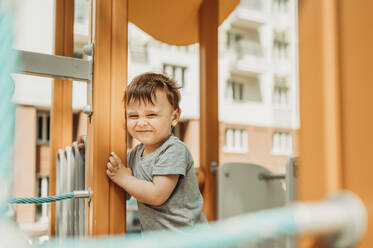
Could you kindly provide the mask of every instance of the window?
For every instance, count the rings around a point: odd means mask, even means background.
[[[275,77],[275,82],[273,90],[273,104],[277,106],[288,106],[289,104],[289,89],[287,81],[287,77]]]
[[[288,35],[286,31],[282,31],[280,32],[276,31],[274,32],[273,47],[273,56],[276,58],[287,58],[288,56],[288,50],[289,44],[288,39]]]
[[[259,34],[257,30],[244,30],[247,32],[243,33],[241,32],[243,31],[235,30],[228,30],[227,33],[227,38],[226,42],[227,48],[235,53],[237,57],[237,59],[243,59],[246,55],[262,57],[263,53],[262,48],[260,42],[260,38]]]
[[[292,136],[290,133],[286,132],[275,132],[274,131],[273,136],[272,153],[282,155],[287,155],[292,154]]]
[[[262,89],[261,91],[260,79],[256,76],[245,76],[234,74],[230,74],[231,78],[228,79],[225,86],[224,95],[226,102],[233,102],[234,104],[259,103],[263,103]]]
[[[180,87],[185,88],[186,78],[186,73],[187,67],[175,65],[167,64],[163,64],[163,72],[169,76],[177,82]]]
[[[287,13],[288,11],[288,0],[272,0],[272,8],[273,12],[278,12]]]
[[[49,178],[47,177],[39,177],[38,180],[38,193],[37,191],[38,197],[46,197],[48,196]],[[36,207],[36,220],[48,220],[48,204],[38,204]]]
[[[49,138],[50,130],[50,116],[49,112],[38,112],[37,115],[37,144],[40,145],[48,145],[50,137]]]
[[[227,48],[233,48],[237,49],[237,47],[244,38],[243,34],[241,34],[237,32],[231,31],[233,30],[228,30],[227,33]]]
[[[228,80],[227,89],[227,98],[232,100],[235,101],[241,101],[245,100],[244,93],[244,88],[245,90],[244,84],[245,83],[234,80]]]
[[[246,153],[248,150],[248,134],[246,130],[242,129],[231,128],[227,128],[225,131],[225,145],[223,149],[223,151],[229,153],[229,152],[234,153]]]

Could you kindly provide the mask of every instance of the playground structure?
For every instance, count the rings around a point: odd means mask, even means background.
[[[208,219],[212,220],[216,219],[216,180],[215,175],[210,172],[209,165],[214,161],[218,163],[218,144],[217,79],[217,29],[219,25],[239,1],[221,1],[220,13],[216,1],[205,1],[192,6],[186,3],[175,5],[175,9],[166,7],[172,2],[157,3],[148,10],[146,2],[136,1],[96,1],[92,8],[92,41],[94,45],[93,52],[93,76],[92,81],[94,86],[92,97],[88,96],[88,102],[92,103],[92,114],[89,119],[87,156],[88,164],[86,171],[87,187],[91,188],[94,193],[87,215],[92,217],[88,219],[88,234],[92,235],[124,233],[125,229],[125,207],[124,192],[109,181],[100,165],[105,164],[108,154],[112,151],[119,155],[124,162],[125,158],[126,145],[124,110],[122,106],[122,95],[125,89],[127,61],[127,25],[130,20],[146,31],[151,29],[151,34],[159,40],[178,45],[183,44],[193,43],[199,40],[200,46],[201,90],[200,162],[203,166],[199,177],[203,178],[205,206],[204,211]],[[51,126],[51,144],[50,142],[52,165],[57,154],[57,150],[71,144],[72,140],[67,138],[66,133],[71,132],[71,84],[57,79],[54,81]],[[56,22],[55,51],[56,55],[72,56],[72,45],[73,1],[56,1]],[[170,17],[182,23],[190,23],[183,31],[178,28],[176,22],[171,25],[172,30],[164,31]],[[50,194],[55,194],[55,169],[53,165],[50,180]],[[191,13],[194,18],[178,16],[180,12]],[[55,208],[52,204],[52,228],[54,225]],[[153,25],[153,18],[159,21],[158,30]],[[198,5],[201,11],[195,12],[191,11]],[[182,34],[189,38],[180,40]]]
[[[359,5],[348,1],[323,1],[302,1],[299,6],[300,82],[301,135],[298,185],[299,191],[298,200],[318,200],[327,195],[343,189],[350,189],[361,197],[365,205],[369,206],[372,200],[370,190],[371,181],[369,177],[372,169],[368,166],[372,161],[369,152],[369,139],[372,135],[371,125],[372,119],[365,110],[371,101],[369,96],[372,91],[370,75],[366,73],[372,51],[369,45],[373,36],[363,30],[369,30],[370,10],[373,6],[369,3]],[[87,184],[94,192],[87,213],[87,235],[114,234],[125,232],[125,203],[123,191],[109,182],[104,171],[100,165],[104,164],[110,151],[117,152],[125,162],[125,131],[122,126],[124,109],[120,108],[121,95],[125,87],[122,82],[126,80],[126,32],[127,18],[135,23],[134,16],[139,17],[135,11],[134,1],[103,1],[97,0],[92,8],[94,19],[92,23],[94,47],[92,108],[88,138],[88,166],[86,172]],[[201,88],[201,98],[200,159],[202,168],[199,177],[204,186],[203,193],[205,200],[204,211],[210,221],[216,219],[216,178],[209,167],[213,163],[218,164],[217,133],[218,120],[217,115],[217,42],[218,13],[223,7],[216,1],[204,0],[201,4],[198,14],[199,32],[198,39],[200,44]],[[71,129],[71,84],[57,78],[54,83],[54,93],[52,113],[51,145],[53,164],[57,154],[57,149],[73,143],[68,134]],[[56,1],[56,55],[71,56],[72,33],[71,26],[71,15],[72,1]],[[367,233],[361,242],[362,247],[369,247],[373,242],[369,221]],[[55,179],[51,178],[51,195],[55,194]],[[54,227],[55,209],[52,208],[52,227]],[[301,244],[308,248],[311,241],[305,240]],[[155,36],[160,40],[168,41],[167,36]],[[171,36],[168,43],[183,44],[175,42]],[[141,11],[145,3],[138,1]],[[365,28],[355,30],[356,26]],[[53,170],[50,175],[57,174]],[[368,214],[372,211],[368,207]]]

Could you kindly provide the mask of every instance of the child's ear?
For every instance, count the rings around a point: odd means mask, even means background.
[[[173,113],[172,117],[172,121],[171,125],[174,127],[176,126],[180,118],[181,111],[180,109],[176,109]]]

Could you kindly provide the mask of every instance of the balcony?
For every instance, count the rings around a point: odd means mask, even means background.
[[[256,42],[252,42],[245,40],[241,40],[235,44],[232,48],[235,56],[233,58],[231,64],[232,67],[231,70],[239,72],[246,72],[246,74],[259,74],[264,72],[266,67],[266,61],[264,57],[264,51],[260,44]]]
[[[236,9],[232,14],[232,25],[241,26],[239,27],[248,28],[254,28],[256,29],[265,24],[267,15],[266,16],[266,11],[261,0],[241,0],[241,2]]]

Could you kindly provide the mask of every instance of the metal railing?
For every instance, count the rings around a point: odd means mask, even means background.
[[[86,188],[85,177],[85,152],[78,149],[77,142],[74,142],[72,147],[66,147],[65,150],[59,150],[58,152],[56,164],[56,193],[61,194],[74,191],[75,190],[83,190]],[[80,199],[72,199],[56,203],[56,235],[61,237],[72,236],[80,236],[85,234],[85,212],[87,201]]]

